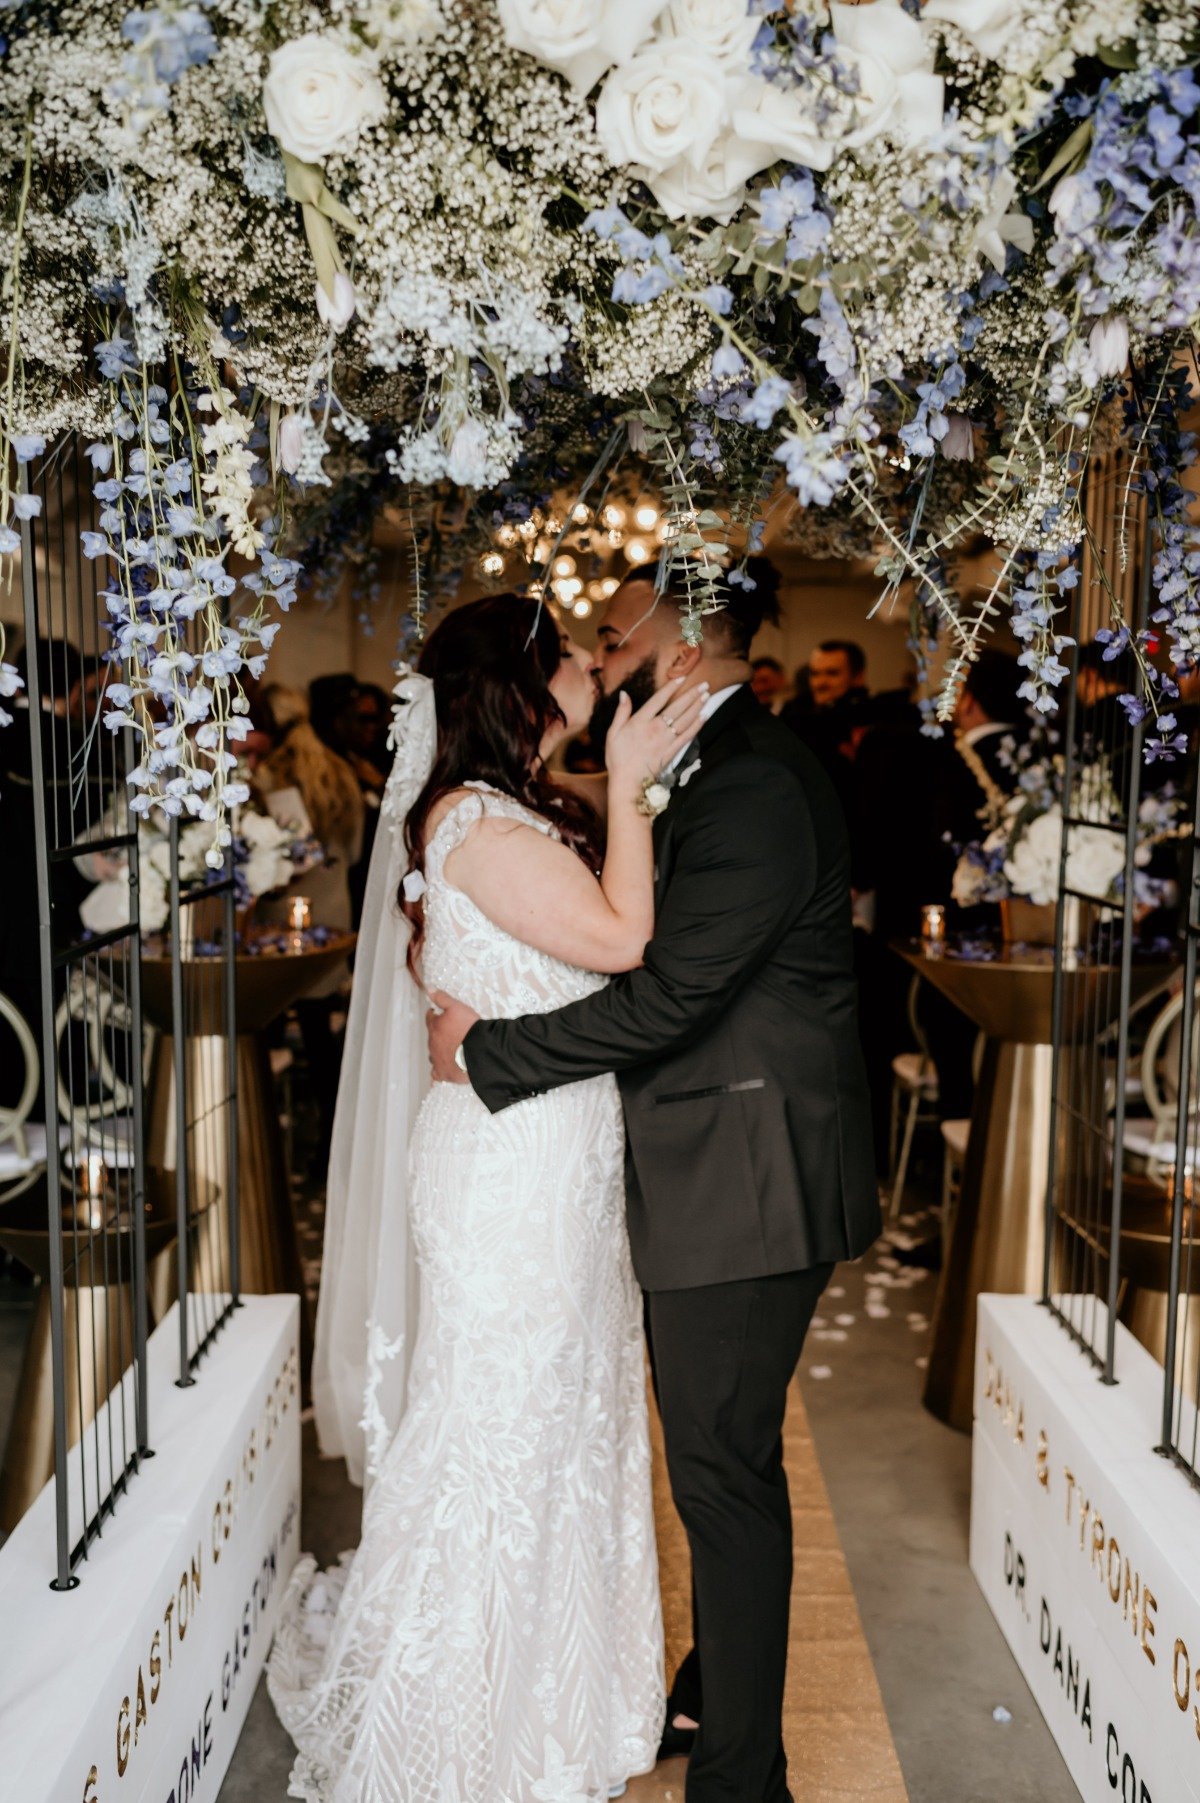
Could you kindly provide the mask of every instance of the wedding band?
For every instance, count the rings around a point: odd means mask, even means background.
[[[674,734],[676,730],[675,722],[671,716],[665,716],[665,722]]]

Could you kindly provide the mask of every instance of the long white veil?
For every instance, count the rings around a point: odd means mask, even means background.
[[[397,684],[392,738],[396,754],[381,808],[365,894],[329,1162],[322,1269],[315,1332],[312,1389],[318,1441],[323,1455],[345,1457],[351,1481],[368,1487],[403,1415],[416,1324],[417,1273],[409,1226],[408,1143],[420,1104],[432,1082],[423,1023],[424,997],[405,965],[410,929],[396,902],[405,867],[403,822],[432,768],[436,738],[433,686],[428,679],[405,671]]]

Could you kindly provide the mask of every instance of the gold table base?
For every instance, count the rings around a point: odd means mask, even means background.
[[[93,1449],[76,1450],[81,1437],[132,1362],[133,1332],[132,1290],[128,1284],[103,1286],[67,1287],[64,1292],[64,1345],[66,1370],[67,1440],[70,1457],[83,1458],[90,1506],[97,1504]],[[0,1530],[10,1534],[54,1473],[54,1421],[49,1287],[43,1280],[40,1285],[22,1366],[0,1480]],[[114,1472],[109,1472],[106,1438],[100,1454],[100,1490],[103,1495],[124,1464],[121,1440],[114,1438]],[[127,1450],[131,1454],[137,1447],[131,1419]]]
[[[306,1357],[312,1340],[296,1228],[267,1049],[258,1033],[244,1033],[237,1036],[239,1287],[244,1294],[296,1293],[300,1298],[302,1354]],[[220,1102],[228,1090],[226,1041],[222,1035],[202,1035],[186,1040],[186,1075],[190,1112],[202,1123],[190,1133],[189,1173],[193,1182],[205,1180],[216,1188],[217,1200],[196,1213],[189,1250],[189,1289],[201,1292],[226,1292],[230,1289],[229,1190],[229,1138]],[[174,1173],[178,1160],[173,1037],[163,1034],[156,1047],[149,1088],[148,1161]],[[159,1321],[178,1296],[177,1249],[172,1248],[149,1264],[148,1287],[152,1317]],[[212,1127],[206,1132],[204,1121],[211,1111]]]

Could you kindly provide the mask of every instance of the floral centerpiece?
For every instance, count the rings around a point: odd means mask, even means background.
[[[1011,738],[1002,748],[1001,759],[1011,783],[1007,793],[997,787],[982,811],[983,837],[961,847],[952,882],[952,901],[965,908],[1017,899],[1042,907],[1052,906],[1059,897],[1063,831],[1063,758],[1046,735],[1041,734],[1018,746]],[[1070,893],[1103,901],[1119,901],[1125,861],[1125,816],[1105,758],[1097,755],[1074,773],[1075,821],[1068,834],[1063,885]],[[1177,837],[1185,810],[1181,795],[1169,784],[1142,797],[1139,804],[1134,900],[1143,910],[1169,900],[1174,883],[1150,872],[1154,847]]]
[[[285,889],[290,882],[324,862],[324,849],[302,825],[290,823],[244,806],[237,809],[230,826],[235,908],[241,913],[259,898]],[[162,932],[169,920],[171,854],[169,834],[153,820],[141,823],[138,834],[141,927],[144,932]],[[190,821],[179,829],[179,879],[182,890],[189,891],[220,881],[224,873],[213,869],[208,859],[212,835],[202,821]],[[127,876],[123,868],[106,876],[86,897],[80,909],[84,925],[92,931],[103,931],[126,922],[128,906]]]
[[[1174,676],[1200,649],[1200,565],[1180,477],[1194,451],[1178,422],[1188,392],[1183,360],[1200,312],[1200,30],[1192,0],[792,0],[560,0],[259,0],[253,5],[174,0],[125,9],[106,0],[15,0],[0,39],[0,262],[0,558],[34,530],[40,501],[28,472],[60,432],[88,433],[98,515],[83,544],[101,568],[111,635],[108,721],[138,741],[134,804],[205,821],[215,864],[243,795],[233,764],[247,725],[243,676],[260,671],[302,573],[296,548],[365,530],[382,505],[412,533],[420,619],[431,547],[474,556],[503,522],[520,529],[566,488],[585,506],[602,497],[623,459],[642,468],[667,508],[660,571],[687,579],[689,634],[716,601],[714,574],[752,547],[781,483],[800,507],[858,521],[879,553],[881,603],[906,605],[923,669],[938,636],[948,651],[930,717],[944,718],[1004,599],[1011,607],[1032,706],[1048,715],[1067,668],[1063,612],[1090,529],[1080,504],[1080,471],[1097,439],[1129,452],[1125,514],[1145,506],[1152,526],[1154,621],[1173,662],[1163,671],[1113,598],[1113,641],[1133,646],[1155,754],[1175,751]],[[999,551],[988,592],[964,601],[951,580],[955,548],[985,536]],[[534,582],[551,581],[554,533]],[[463,499],[450,536],[438,511]]]

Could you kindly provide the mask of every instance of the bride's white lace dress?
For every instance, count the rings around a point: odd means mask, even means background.
[[[589,1803],[653,1764],[664,1713],[661,1623],[651,1499],[640,1294],[632,1272],[623,1217],[623,1123],[614,1079],[605,1076],[570,1085],[491,1116],[467,1086],[436,1084],[423,1104],[410,1149],[411,1212],[422,1282],[407,1412],[367,1496],[359,1551],[323,1577],[304,1558],[289,1587],[267,1674],[271,1697],[299,1750],[288,1794],[315,1803]],[[445,857],[486,813],[552,830],[510,798],[478,784],[440,823],[427,848],[423,969],[427,987],[448,990],[489,1018],[550,1010],[597,989],[604,980],[525,946],[501,931],[444,878]]]

